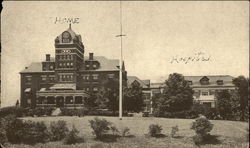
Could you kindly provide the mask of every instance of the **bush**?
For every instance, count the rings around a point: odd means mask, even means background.
[[[172,138],[173,137],[174,138],[179,130],[178,127],[178,125],[174,126],[173,126],[170,134]]]
[[[95,135],[97,139],[101,139],[104,133],[109,132],[107,131],[111,129],[110,128],[111,122],[109,122],[105,119],[100,119],[96,117],[96,118],[93,119],[95,120],[89,120],[90,125],[93,130],[93,134]]]
[[[61,120],[60,120],[56,122],[51,122],[50,125],[50,129],[51,135],[50,139],[53,141],[61,140],[66,137],[67,134],[69,130],[67,127],[67,125],[65,121]]]
[[[59,115],[64,116],[80,116],[78,117],[83,116],[84,116],[86,111],[84,110],[86,109],[75,109],[61,108],[61,114]]]
[[[193,136],[193,140],[196,145],[198,145],[202,143],[203,142],[203,138],[200,134],[196,134],[198,135]]]
[[[20,138],[22,143],[28,144],[43,143],[49,141],[49,133],[45,124],[43,123],[45,122],[40,122],[24,121],[23,124],[22,128],[18,134],[19,134]]]
[[[8,140],[6,135],[5,126],[6,126],[5,123],[4,119],[0,119],[0,145],[5,145],[3,144],[7,143]]]
[[[113,135],[117,135],[119,132],[119,131],[115,126],[111,126],[110,128],[113,134]]]
[[[2,121],[4,122],[6,134],[7,138],[10,143],[20,143],[21,141],[21,134],[23,127],[23,121],[19,119],[17,119],[15,115],[9,115],[5,117]]]
[[[79,131],[75,128],[74,124],[73,127],[71,131],[67,134],[64,140],[64,144],[73,144],[77,143],[80,138],[78,137]]]
[[[129,134],[130,129],[127,127],[123,128],[121,131],[121,135],[124,137]]]
[[[161,133],[162,129],[162,127],[160,125],[156,124],[151,124],[149,127],[149,135],[153,137],[155,137]]]
[[[22,121],[22,120],[15,118],[17,117],[13,115],[9,115],[2,119],[1,120],[1,128],[0,130],[2,134],[3,138],[1,137],[1,142],[7,139],[4,138],[6,136],[9,142],[12,143],[23,143],[27,144],[42,143],[47,142],[49,139],[49,133],[46,126],[43,121],[42,122]],[[5,136],[4,134],[5,132]]]
[[[191,129],[195,130],[196,134],[193,138],[194,141],[197,145],[197,143],[201,143],[208,134],[212,129],[213,128],[213,124],[204,116],[202,116],[198,118],[192,123]]]

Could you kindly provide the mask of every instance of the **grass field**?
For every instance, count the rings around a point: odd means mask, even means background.
[[[34,147],[41,148],[83,148],[169,148],[184,148],[199,147],[193,144],[192,136],[195,135],[194,131],[190,129],[191,123],[195,120],[189,119],[169,119],[165,118],[143,117],[124,117],[123,120],[119,120],[118,117],[99,117],[104,118],[113,123],[119,129],[127,126],[130,130],[130,136],[124,137],[119,137],[115,139],[111,139],[114,141],[98,141],[92,133],[92,129],[90,128],[89,121],[94,118],[93,116],[77,117],[64,117],[34,117],[24,118],[25,120],[38,121],[43,121],[48,124],[52,121],[62,120],[66,121],[69,128],[74,124],[80,132],[80,136],[83,136],[85,142],[74,145],[63,145],[63,141],[55,142],[50,142],[45,144],[27,145],[8,145],[8,147],[15,148],[30,148]],[[199,146],[202,148],[244,148],[248,148],[248,141],[246,137],[247,131],[245,130],[249,123],[242,122],[213,120],[211,121],[215,126],[214,127],[211,133],[215,139],[210,141],[206,144]],[[162,126],[163,130],[162,132],[163,136],[158,138],[147,137],[148,129],[149,125],[155,123],[156,123]],[[171,127],[176,125],[180,128],[177,134],[177,138],[170,138]]]

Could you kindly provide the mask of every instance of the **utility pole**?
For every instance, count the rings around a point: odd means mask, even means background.
[[[120,54],[119,73],[119,119],[122,120],[122,96],[123,98],[122,89],[122,72],[123,74],[122,70],[123,72],[122,66],[123,68],[122,64],[123,65],[122,48],[122,37],[126,35],[123,35],[122,32],[122,1],[120,1],[120,34],[115,37],[120,37],[120,49],[121,47]]]

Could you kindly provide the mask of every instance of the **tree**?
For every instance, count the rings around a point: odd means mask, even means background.
[[[119,108],[119,83],[117,79],[109,79],[105,81],[104,81],[102,86],[103,86],[98,92],[95,96],[96,97],[95,104],[100,108],[106,108],[114,112],[118,110]]]
[[[142,88],[139,83],[132,83],[130,88],[128,88],[124,89],[124,98],[125,98],[124,102],[124,106],[125,110],[135,112],[139,112],[143,110],[144,103],[143,99]]]
[[[163,93],[159,99],[157,101],[157,107],[160,112],[175,112],[179,111],[188,110],[190,109],[193,103],[193,91],[192,89],[182,75],[177,73],[172,73],[174,74],[170,74],[168,80],[165,81],[166,86],[165,87]]]
[[[227,116],[232,114],[232,108],[231,95],[228,90],[223,90],[220,92],[218,92],[216,97],[217,99],[217,108],[220,115],[223,119],[227,119]]]
[[[245,118],[245,114],[247,110],[248,104],[248,98],[249,92],[248,87],[249,83],[249,79],[248,79],[243,76],[238,76],[237,78],[233,79],[233,83],[236,87],[236,91],[239,97],[239,101],[240,107],[239,107],[241,119],[242,120],[246,119]]]

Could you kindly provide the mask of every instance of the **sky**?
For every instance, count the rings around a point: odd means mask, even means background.
[[[249,3],[246,1],[237,2],[233,1],[204,1],[186,1],[188,2],[179,1],[175,2],[171,1],[126,1],[122,3],[122,20],[123,32],[126,36],[123,37],[123,58],[128,75],[132,76],[136,76],[142,79],[149,79],[153,82],[162,82],[167,79],[168,75],[175,72],[185,75],[230,75],[236,77],[240,75],[249,76]],[[58,2],[28,1],[23,2],[13,1],[4,1],[1,17],[1,32],[2,52],[1,71],[2,85],[1,90],[2,106],[13,105],[20,96],[20,76],[19,72],[32,62],[37,62],[45,60],[45,54],[55,55],[54,39],[69,27],[69,24],[63,21],[59,22],[55,19],[72,18],[78,20],[72,24],[72,28],[76,33],[81,35],[85,49],[85,57],[90,52],[94,52],[94,55],[104,56],[108,58],[118,59],[120,55],[120,38],[114,36],[120,34],[120,1],[96,1],[92,2],[88,1],[69,2],[63,1]]]

